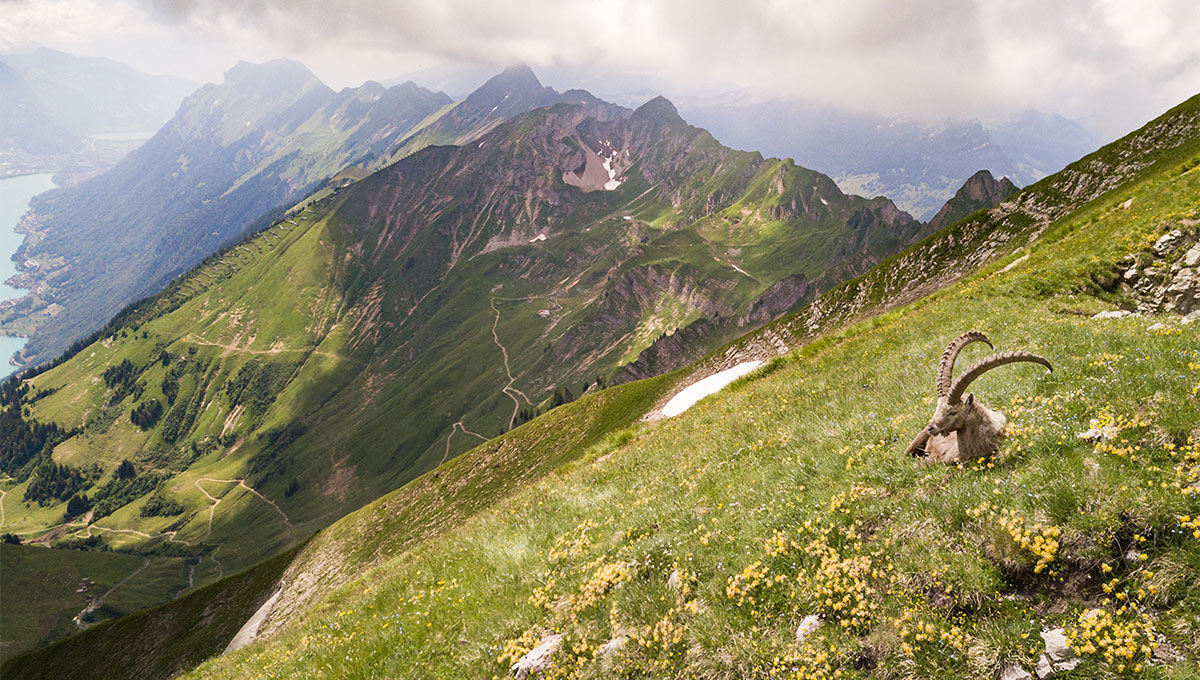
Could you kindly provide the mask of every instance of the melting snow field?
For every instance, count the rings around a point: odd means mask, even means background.
[[[603,159],[603,168],[607,171],[609,179],[603,186],[603,190],[610,191],[614,190],[622,184],[621,180],[616,179],[617,171],[612,165],[613,160],[616,158],[617,152],[613,151],[611,155]]]
[[[701,399],[719,391],[737,379],[751,372],[761,366],[764,362],[760,360],[754,360],[741,363],[733,367],[707,377],[690,385],[670,399],[661,411],[664,417],[672,417],[684,412]]]

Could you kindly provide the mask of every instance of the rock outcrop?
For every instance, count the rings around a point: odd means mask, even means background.
[[[1161,236],[1149,250],[1127,256],[1122,262],[1122,288],[1137,301],[1138,311],[1145,313],[1168,313],[1186,316],[1200,310],[1200,227],[1187,221],[1181,228],[1174,229]]]
[[[929,222],[930,231],[937,231],[965,217],[978,210],[994,208],[1019,189],[1007,176],[997,181],[989,170],[980,170],[967,180],[957,192],[938,212]]]

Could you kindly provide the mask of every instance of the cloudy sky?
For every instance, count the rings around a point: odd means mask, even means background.
[[[1027,107],[1064,113],[1109,138],[1132,128],[1200,90],[1200,11],[1195,0],[1113,0],[1105,2],[1022,0],[971,3],[964,0],[741,0],[315,0],[0,0],[0,51],[22,50],[40,44],[74,53],[107,56],[149,72],[177,74],[200,81],[216,81],[238,58],[256,62],[284,55],[302,61],[334,88],[445,65],[468,67],[473,74],[523,60],[557,87],[584,86],[603,96],[649,88],[675,97],[698,97],[740,91],[759,98],[802,97],[849,108],[935,119],[951,115],[993,119]]]

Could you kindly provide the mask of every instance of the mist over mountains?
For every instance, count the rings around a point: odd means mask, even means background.
[[[19,26],[78,26],[77,16],[184,42],[207,25],[213,45],[257,35],[263,44],[204,86],[45,48],[0,58],[0,176],[54,173],[3,182],[25,215],[5,218],[22,297],[0,301],[0,329],[20,370],[0,383],[0,675],[25,679],[240,680],[245,677],[792,678],[986,680],[1040,676],[1188,678],[1199,657],[1200,419],[1200,94],[1103,147],[1083,125],[1051,112],[1003,109],[1004,102],[1053,101],[1078,111],[1069,98],[1025,96],[1028,62],[972,59],[1006,52],[973,33],[1011,7],[828,4],[819,18],[799,6],[638,4],[584,18],[574,3],[513,12],[502,3],[233,3],[205,0],[138,5],[30,0],[6,9],[0,44]],[[456,53],[398,79],[334,88],[321,66],[371,56],[355,73],[397,71],[446,50]],[[859,78],[837,78],[860,53],[885,60]],[[414,54],[359,44],[409,32]],[[538,68],[486,65],[536,47]],[[933,120],[878,111],[940,111],[956,100],[959,113]],[[184,48],[132,50],[187,61]],[[900,106],[928,92],[938,106]],[[663,42],[634,40],[658,24]],[[875,113],[841,107],[874,98]],[[269,47],[284,28],[291,51]]]
[[[919,219],[930,219],[968,177],[980,169],[988,169],[997,177],[1010,177],[1018,186],[1026,186],[1064,167],[1067,163],[1098,147],[1099,140],[1079,125],[1060,116],[1029,110],[993,127],[971,120],[947,120],[931,123],[866,113],[853,113],[810,102],[770,101],[750,104],[700,104],[682,109],[685,115],[733,147],[758,149],[767,154],[794,158],[798,163],[827,171],[844,190],[869,196],[886,195]]]

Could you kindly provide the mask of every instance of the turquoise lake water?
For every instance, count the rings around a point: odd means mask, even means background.
[[[0,180],[0,301],[22,296],[23,292],[2,283],[16,273],[15,263],[10,259],[22,242],[23,236],[13,231],[26,211],[31,198],[54,187],[51,178],[52,174],[48,174],[30,175]],[[24,344],[25,339],[0,335],[0,377],[4,377],[16,370],[8,361]]]

